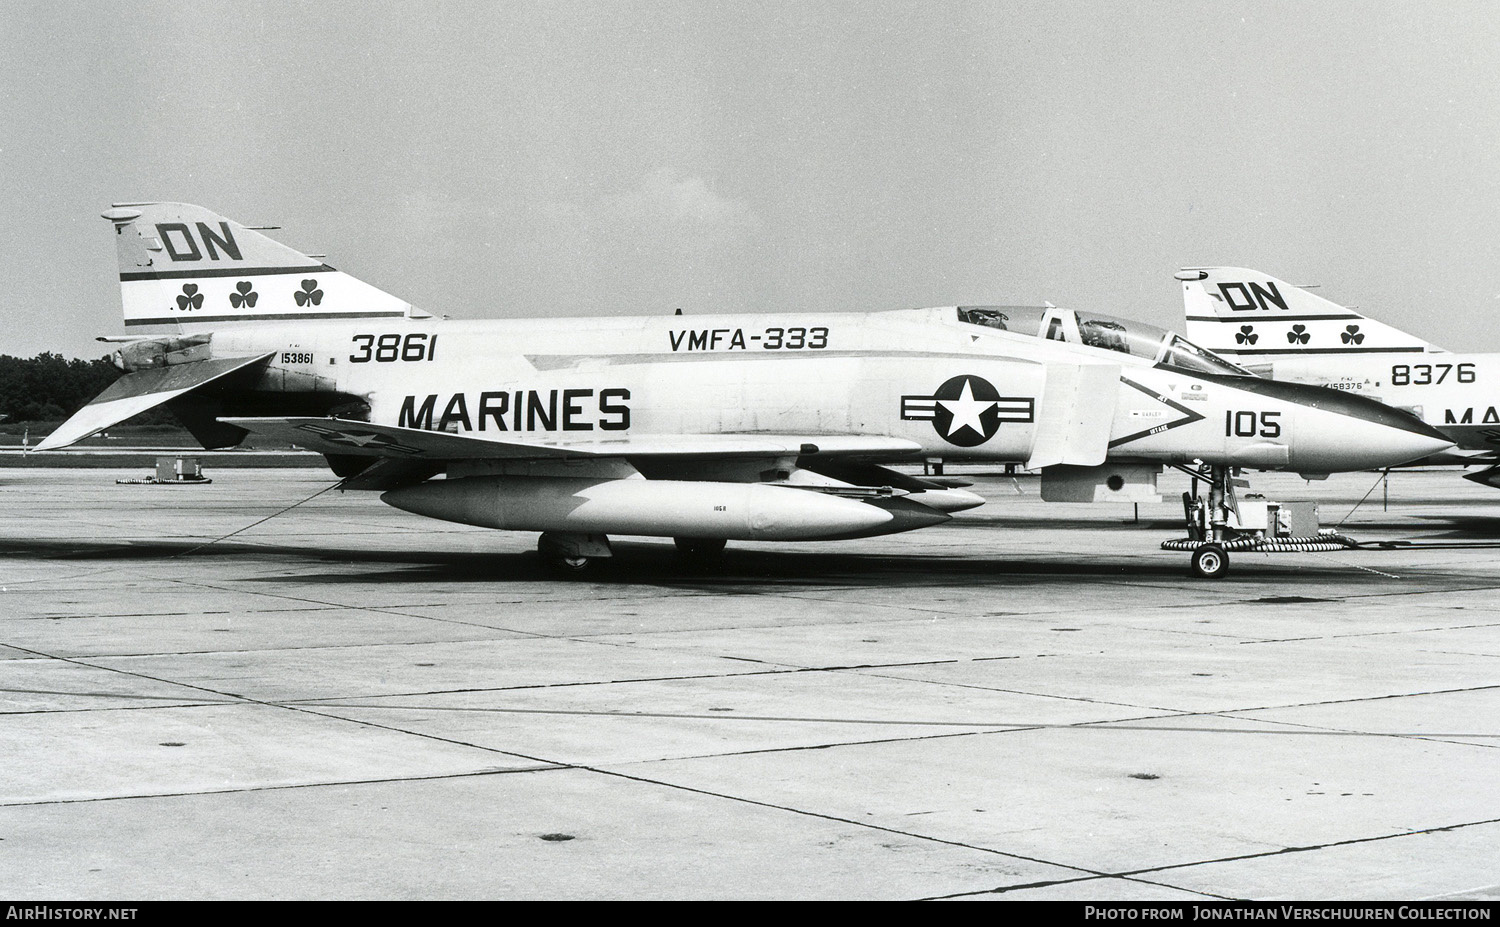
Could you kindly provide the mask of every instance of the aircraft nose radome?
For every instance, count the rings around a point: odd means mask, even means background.
[[[1363,416],[1319,410],[1302,417],[1292,465],[1305,472],[1332,472],[1393,467],[1426,457],[1453,446],[1453,442],[1431,428],[1409,416],[1415,424],[1382,415]]]
[[[1361,427],[1353,429],[1347,444],[1342,450],[1342,455],[1363,459],[1357,469],[1378,468],[1396,466],[1424,458],[1454,446],[1454,442],[1413,414],[1364,397],[1336,394],[1342,400],[1332,405],[1319,403],[1316,407],[1348,417],[1360,423]]]
[[[1435,454],[1456,446],[1454,441],[1435,428],[1411,414],[1401,410],[1393,410],[1406,420],[1406,424],[1393,427],[1400,427],[1407,434],[1414,447],[1420,445],[1424,450],[1406,462]]]
[[[1410,463],[1454,447],[1454,442],[1440,435],[1435,438],[1422,433],[1407,430],[1401,432],[1396,436],[1387,439],[1387,448],[1386,459],[1379,463],[1370,465],[1373,467],[1387,467]]]
[[[1256,378],[1209,377],[1227,385],[1296,404],[1299,408],[1291,458],[1293,467],[1304,472],[1335,472],[1396,466],[1429,456],[1454,445],[1452,441],[1416,416],[1363,396],[1317,386]]]
[[[1384,440],[1386,445],[1383,455],[1386,459],[1374,466],[1393,466],[1407,463],[1424,458],[1453,447],[1455,443],[1435,431],[1431,436],[1424,432],[1408,429],[1397,430],[1386,427],[1387,432],[1392,432]]]

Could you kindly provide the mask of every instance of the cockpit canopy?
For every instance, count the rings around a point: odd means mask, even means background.
[[[1076,311],[1056,307],[979,306],[957,308],[959,321],[990,328],[1110,350],[1149,360],[1156,365],[1203,373],[1254,376],[1250,372],[1170,331],[1144,323],[1095,312]]]

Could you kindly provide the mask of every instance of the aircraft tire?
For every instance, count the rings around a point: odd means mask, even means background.
[[[1229,565],[1228,553],[1218,544],[1205,544],[1195,549],[1191,556],[1191,567],[1194,574],[1202,578],[1213,579],[1220,579],[1227,573]]]
[[[577,574],[587,571],[591,566],[594,558],[582,556],[569,556],[550,554],[541,554],[543,564],[550,570],[561,573],[570,574]]]

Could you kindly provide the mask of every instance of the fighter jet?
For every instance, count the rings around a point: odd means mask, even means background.
[[[50,435],[38,449],[60,448],[163,402],[207,448],[230,447],[255,432],[323,453],[345,488],[379,491],[384,502],[419,515],[499,529],[541,532],[539,547],[547,562],[572,570],[610,554],[609,535],[671,537],[688,557],[711,558],[730,540],[794,541],[868,537],[935,525],[984,500],[950,483],[916,477],[886,465],[928,459],[1016,462],[1053,476],[1054,483],[1099,498],[1151,481],[1164,465],[1198,465],[1206,485],[1222,490],[1238,466],[1316,473],[1385,466],[1432,454],[1451,443],[1419,420],[1357,396],[1256,378],[1185,343],[1136,354],[1118,331],[1058,316],[1059,330],[1088,331],[1101,345],[1009,331],[993,306],[882,311],[465,321],[441,319],[201,206],[121,202],[103,214],[114,226],[126,327],[142,332],[122,339],[114,360],[127,373]]]
[[[1372,398],[1412,413],[1454,441],[1460,449],[1431,457],[1427,462],[1468,465],[1490,464],[1486,470],[1465,474],[1466,479],[1500,488],[1500,401],[1495,388],[1500,382],[1500,353],[1453,353],[1260,271],[1229,267],[1189,267],[1175,275],[1182,282],[1187,331],[1195,342],[1260,374],[1282,381],[1314,384]]]

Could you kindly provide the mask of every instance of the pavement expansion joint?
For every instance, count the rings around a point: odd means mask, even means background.
[[[1092,876],[1108,875],[1081,867],[998,850],[991,848],[899,829],[864,821],[721,792],[688,786],[600,767],[579,765],[579,769],[599,774],[740,803],[758,806],[786,813],[832,821],[845,825],[892,834],[909,839],[948,845],[984,853],[1086,873]]]
[[[1120,877],[1135,877],[1148,874],[1171,872],[1196,867],[1320,851],[1333,848],[1400,840],[1404,838],[1450,832],[1476,827],[1500,824],[1500,817],[1376,835],[1297,846],[1289,846],[1263,852],[1231,855],[1217,858],[1209,858],[1118,872],[1107,874]]]
[[[204,789],[72,798],[47,799],[23,801],[0,801],[0,808],[17,808],[62,805],[81,805],[201,796],[212,796],[336,788],[355,786],[374,786],[399,783],[437,782],[464,779],[555,771],[576,768],[563,764],[539,763],[535,766],[482,770],[434,775],[341,779],[330,779],[322,781]]]
[[[246,892],[292,895],[671,897],[1326,898],[1353,890],[1438,898],[1491,891],[1500,863],[1493,784],[1500,775],[1500,560],[1495,549],[1348,551],[1333,561],[1296,555],[1239,556],[1221,581],[1191,579],[1186,558],[1157,549],[1176,526],[1185,476],[1162,477],[1163,503],[1124,525],[1119,504],[1054,507],[981,470],[974,488],[1007,516],[852,542],[732,545],[715,573],[685,573],[668,541],[620,540],[613,564],[582,582],[539,570],[534,535],[441,527],[357,494],[323,497],[189,557],[172,556],[280,509],[327,478],[238,470],[190,500],[119,491],[110,472],[39,468],[0,490],[0,744],[8,744],[0,822],[6,881],[56,898]],[[1496,490],[1434,470],[1391,474],[1392,513],[1356,511],[1348,530],[1451,540],[1495,537]],[[1342,514],[1369,486],[1359,473],[1310,485],[1289,476],[1251,473],[1254,490]]]

